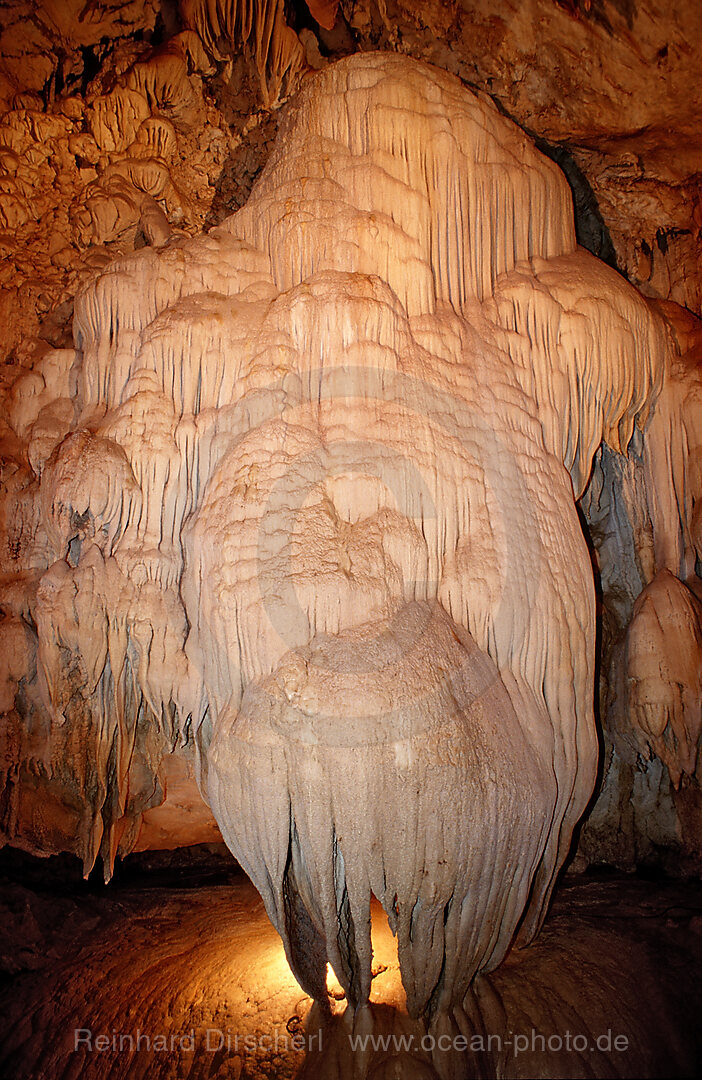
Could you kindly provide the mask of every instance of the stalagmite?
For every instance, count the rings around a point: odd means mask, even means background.
[[[36,442],[35,462],[15,494],[33,541],[27,604],[36,626],[37,704],[55,730],[81,727],[97,748],[78,832],[86,868],[101,850],[106,866],[135,839],[129,822],[155,803],[158,778],[137,754],[151,731],[156,762],[180,740],[197,761],[201,788],[231,849],[259,888],[301,986],[324,1001],[327,960],[356,1007],[368,1001],[371,967],[369,906],[372,893],[382,902],[395,933],[410,1011],[433,1012],[461,999],[475,974],[496,967],[516,938],[526,944],[539,929],[559,870],[594,786],[598,749],[594,722],[595,598],[590,558],[576,510],[602,443],[618,456],[656,422],[673,464],[655,490],[676,501],[675,537],[656,541],[672,575],[689,571],[695,500],[686,489],[682,431],[672,408],[655,414],[671,384],[672,346],[664,321],[620,276],[577,247],[566,179],[491,103],[440,71],[393,54],[357,54],[309,77],[285,114],[276,146],[246,206],[205,237],[170,237],[154,224],[153,246],[114,262],[83,289],[76,303],[70,416],[56,413],[55,445]],[[278,38],[281,5],[268,5],[265,26],[248,4],[182,4],[212,55],[220,32],[236,27],[264,55],[271,94],[293,62]],[[167,160],[174,132],[152,116],[133,108],[129,162],[114,173],[153,198],[168,200]],[[633,700],[652,736],[686,738],[683,769],[691,769],[701,722],[687,700],[649,715],[645,674],[632,659]],[[699,615],[680,580],[659,579],[629,631],[685,603],[680,664],[690,669],[700,644]],[[14,439],[50,438],[41,372],[20,375]],[[9,699],[28,646],[13,623],[2,691]],[[158,98],[149,67],[119,93]]]
[[[698,822],[699,761],[702,654],[700,632],[702,537],[699,531],[702,504],[702,368],[699,361],[702,337],[697,320],[669,305],[661,306],[671,337],[672,351],[649,423],[632,438],[627,460],[602,447],[596,456],[592,479],[582,504],[593,537],[605,604],[603,626],[601,707],[605,733],[603,793],[586,829],[584,847],[587,858],[594,842],[612,859],[629,866],[636,859],[651,858],[662,845],[678,846],[682,833],[686,849],[694,859],[702,854]]]
[[[654,753],[667,765],[673,784],[678,787],[683,776],[694,777],[697,770],[699,749],[702,738],[702,601],[670,572],[663,569],[638,598],[625,640],[623,662],[620,668],[625,700],[620,703],[630,718],[639,743],[637,749],[646,754]]]

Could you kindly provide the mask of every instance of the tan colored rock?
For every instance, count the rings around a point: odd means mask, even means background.
[[[279,101],[285,82],[291,82],[299,73],[304,63],[304,52],[296,33],[286,24],[282,0],[263,0],[259,3],[252,3],[248,0],[217,0],[213,4],[203,0],[179,0],[178,6],[182,21],[186,27],[196,32],[206,51],[215,60],[224,60],[226,55],[220,51],[223,42],[232,52],[244,47],[249,54],[259,78],[262,100],[266,106],[275,105]]]
[[[625,641],[624,670],[628,695],[626,714],[634,724],[642,752],[656,754],[667,767],[674,785],[678,787],[683,776],[691,778],[696,776],[702,728],[702,602],[668,571],[661,571],[637,600]]]
[[[592,664],[591,592],[571,495],[584,494],[605,592],[602,710],[606,725],[606,777],[591,857],[631,864],[682,835],[692,851],[697,819],[695,673],[702,517],[702,401],[697,328],[671,306],[653,313],[616,277],[575,248],[568,190],[558,172],[505,125],[494,139],[492,112],[481,98],[470,114],[455,83],[428,127],[413,131],[424,93],[408,83],[389,102],[332,74],[318,106],[304,89],[250,206],[206,239],[182,240],[240,203],[265,153],[265,113],[251,114],[250,70],[265,104],[277,107],[305,70],[302,46],[285,22],[282,4],[183,4],[188,29],[151,49],[154,6],[71,3],[11,4],[0,42],[0,261],[2,353],[21,362],[6,372],[2,563],[9,622],[3,696],[23,695],[23,716],[9,707],[3,752],[21,782],[12,795],[14,841],[36,850],[72,847],[89,867],[99,850],[108,869],[117,851],[177,836],[211,836],[212,822],[172,744],[190,730],[184,759],[209,792],[207,746],[244,692],[259,709],[263,686],[321,634],[346,634],[438,597],[458,629],[520,686],[510,707],[526,723],[522,679],[540,703],[538,754],[554,754],[563,792],[575,767],[572,751],[549,750],[556,715],[582,727],[588,675],[563,690],[554,672]],[[396,50],[429,59],[487,90],[515,120],[547,142],[574,185],[579,239],[617,263],[644,293],[700,310],[699,112],[696,5],[558,5],[549,0],[385,5],[356,0],[342,6],[362,49]],[[81,296],[76,324],[79,348],[54,385],[38,356],[16,352],[23,338],[39,335],[63,347],[79,284],[143,243],[155,249],[113,267]],[[555,803],[565,822],[559,844],[545,849],[537,889],[544,898],[588,785]],[[330,356],[352,360],[354,378],[316,404],[312,372]],[[306,63],[325,67],[329,38],[303,31]],[[287,508],[274,481],[291,472],[310,498]],[[359,431],[381,449],[324,455]],[[337,959],[358,995],[361,969],[341,943]],[[495,510],[492,489],[526,492],[510,512]],[[367,112],[357,129],[343,127],[341,100]],[[554,627],[567,625],[569,604],[582,619],[553,651]],[[547,609],[549,615],[510,625],[504,599],[512,611]],[[330,748],[320,759],[329,798],[336,784]],[[243,860],[245,845],[225,809],[218,813]],[[289,925],[276,916],[291,942],[305,918],[300,908]],[[615,694],[617,677],[635,671],[635,690]],[[404,468],[402,447],[433,447]],[[38,647],[32,627],[39,616],[45,638],[35,679]],[[332,910],[311,897],[308,906],[322,924]],[[328,851],[315,848],[322,893]],[[458,423],[479,432],[472,442],[454,438]],[[465,492],[471,520],[463,520],[454,491]],[[262,576],[239,580],[238,558]],[[303,692],[315,683],[291,662]],[[511,913],[504,921],[494,957],[508,938]],[[555,542],[567,519],[569,553]],[[100,67],[85,89],[83,62]],[[273,534],[260,551],[256,535],[270,524]],[[49,575],[38,602],[36,573]],[[281,543],[294,508],[289,550]],[[576,686],[577,724],[568,710]],[[69,567],[52,579],[52,560]],[[316,469],[332,473],[316,488]],[[416,1008],[427,997],[415,982]]]
[[[695,411],[680,417],[690,377],[677,371],[668,323],[613,271],[577,247],[564,176],[492,104],[443,73],[396,56],[363,55],[330,66],[304,83],[248,205],[204,238],[174,240],[108,265],[78,297],[74,326],[80,369],[71,432],[46,455],[65,413],[59,379],[55,406],[44,400],[46,377],[33,360],[9,385],[15,433],[28,449],[41,483],[20,488],[34,566],[45,560],[32,608],[36,625],[37,706],[50,720],[43,752],[52,762],[74,731],[91,750],[74,782],[83,793],[74,847],[88,868],[100,851],[108,873],[115,855],[137,842],[140,818],[163,801],[164,762],[180,737],[192,748],[199,782],[227,842],[259,888],[303,987],[323,1001],[329,959],[350,1001],[363,1005],[370,988],[369,902],[374,892],[398,933],[402,973],[413,1013],[442,1009],[462,996],[475,973],[496,967],[516,937],[526,943],[538,930],[574,828],[592,793],[598,751],[591,705],[595,659],[594,585],[576,508],[603,440],[614,456],[643,439],[643,493],[652,525],[652,563],[689,574],[694,498],[687,498]],[[132,154],[102,170],[91,213],[109,233],[139,210],[131,190],[168,203],[167,178],[179,136],[149,120],[132,140],[163,155]]]

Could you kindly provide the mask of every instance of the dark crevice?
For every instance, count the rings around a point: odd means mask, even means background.
[[[690,235],[691,231],[690,229],[674,227],[661,227],[656,231],[655,242],[660,252],[665,255],[668,250],[670,240],[686,235]],[[651,252],[650,247],[647,251]]]
[[[600,211],[596,196],[587,178],[575,161],[570,150],[564,145],[552,144],[512,115],[496,95],[490,93],[490,98],[500,114],[504,116],[523,131],[534,143],[539,151],[556,163],[563,173],[572,192],[576,239],[581,246],[609,265],[628,280],[626,271],[618,265],[615,247]],[[464,80],[466,86],[480,92],[481,88]]]
[[[574,215],[577,243],[626,277],[625,272],[618,266],[616,252],[609,231],[602,217],[595,194],[587,178],[576,163],[569,149],[561,145],[553,145],[531,132],[538,149],[557,164],[564,174],[572,191],[574,210]]]
[[[93,46],[81,46],[81,51],[83,62],[83,72],[80,91],[81,95],[85,95],[89,85],[101,70],[102,62],[102,58],[97,52],[97,47]]]
[[[318,29],[318,24],[311,14],[309,8],[304,0],[285,0],[284,9],[284,17],[286,22],[297,34],[304,29],[309,29],[316,33]]]
[[[305,29],[311,31],[316,37],[321,55],[328,58],[337,57],[355,52],[356,44],[353,33],[347,22],[341,7],[338,8],[334,25],[331,29],[324,28],[315,20],[304,0],[286,0],[284,10],[286,23],[298,34]]]
[[[291,815],[287,861],[283,877],[283,891],[284,917],[289,950],[288,959],[292,970],[301,987],[319,1004],[323,1011],[329,1012],[329,1004],[326,987],[326,968],[327,958],[326,941],[315,925],[302,895],[309,893],[309,881],[301,886],[298,882],[298,873],[302,872],[305,877],[296,825]]]

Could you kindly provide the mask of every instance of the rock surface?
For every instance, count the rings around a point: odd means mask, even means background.
[[[372,908],[374,960],[370,1007],[354,1021],[341,990],[331,979],[333,1015],[323,1022],[289,972],[281,944],[251,884],[242,877],[219,871],[219,881],[202,877],[202,869],[140,872],[141,888],[133,880],[117,881],[107,890],[64,884],[57,897],[57,869],[47,895],[46,881],[20,885],[6,871],[0,886],[0,965],[7,981],[0,991],[5,1026],[0,1044],[0,1069],[19,1080],[40,1075],[100,1077],[281,1078],[294,1076],[357,1080],[390,1076],[404,1080],[452,1076],[517,1077],[681,1077],[694,1075],[696,1067],[695,1031],[699,1008],[700,919],[702,904],[699,887],[609,877],[568,879],[540,941],[479,982],[448,1022],[430,1027],[407,1016],[395,944],[379,904]],[[98,1037],[108,1037],[103,1049],[95,1049]]]
[[[523,939],[537,930],[574,827],[593,789],[596,749],[591,703],[596,654],[591,566],[572,499],[581,497],[604,599],[600,700],[605,752],[602,793],[581,836],[580,857],[629,865],[652,858],[699,867],[702,417],[699,152],[700,13],[697,6],[537,0],[413,4],[348,0],[285,13],[283,5],[185,2],[176,6],[10,3],[0,39],[0,313],[3,319],[2,729],[4,836],[34,852],[75,850],[87,871],[100,856],[108,876],[118,853],[217,838],[217,823],[261,890],[305,988],[324,1000],[324,963],[331,958],[350,1000],[363,1003],[371,985],[368,903],[373,890],[396,925],[411,1011],[440,1008],[506,952],[534,881]],[[461,791],[461,829],[437,833],[431,813],[449,790]],[[650,306],[576,240],[659,301]],[[374,792],[367,832],[359,827],[358,790]],[[483,93],[395,54],[430,60]],[[396,816],[380,812],[397,769]],[[501,112],[512,116],[569,178],[565,178]],[[273,144],[278,106],[298,87]],[[515,827],[491,849],[505,818]],[[414,815],[409,793],[425,786]]]

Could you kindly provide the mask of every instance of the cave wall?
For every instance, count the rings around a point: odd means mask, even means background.
[[[177,9],[175,2],[83,5],[75,3],[5,3],[0,40],[0,100],[3,110],[3,177],[0,224],[6,233],[3,250],[4,356],[42,325],[42,336],[58,345],[69,321],[71,301],[82,275],[89,274],[112,249],[145,242],[140,207],[150,194],[161,204],[173,226],[193,231],[216,222],[244,203],[275,132],[276,107],[303,72],[354,50],[389,50],[424,59],[484,90],[564,168],[574,190],[579,242],[623,271],[646,295],[672,300],[699,315],[701,301],[698,247],[700,228],[699,100],[691,89],[699,84],[701,16],[697,5],[605,0],[588,3],[547,0],[408,4],[371,0],[327,5],[321,26],[304,4],[291,5],[286,14],[300,44],[279,33],[272,47],[233,5],[220,5],[219,48],[206,54],[189,27],[198,25],[212,51],[212,32],[203,30],[204,4]],[[148,124],[136,133],[152,112],[175,126]],[[104,190],[119,187],[118,206]],[[178,181],[169,187],[171,164]]]
[[[202,765],[191,715],[197,715],[196,691],[189,686],[186,709],[172,686],[188,677],[172,669],[188,630],[182,610],[168,589],[179,574],[177,554],[163,572],[167,588],[119,568],[127,583],[100,579],[119,534],[113,504],[135,480],[141,492],[164,483],[132,449],[145,432],[175,462],[173,421],[156,431],[148,397],[165,389],[144,382],[124,416],[103,414],[120,406],[95,339],[94,376],[86,375],[86,334],[75,326],[74,300],[85,329],[96,280],[113,281],[142,267],[145,290],[161,252],[194,252],[204,266],[219,261],[207,291],[225,293],[246,264],[247,287],[271,272],[228,241],[195,239],[242,207],[271,152],[282,108],[293,93],[344,55],[379,52],[427,60],[477,90],[563,170],[571,189],[577,241],[654,301],[650,316],[670,358],[656,383],[656,412],[615,445],[598,450],[591,477],[587,455],[566,449],[601,591],[598,677],[602,754],[599,798],[581,832],[579,859],[694,867],[699,858],[700,614],[700,287],[699,103],[690,89],[699,83],[702,18],[697,5],[596,1],[406,4],[362,1],[337,5],[138,4],[18,3],[3,7],[0,41],[0,218],[4,474],[3,625],[3,827],[5,839],[35,851],[78,850],[88,870],[100,852],[107,869],[119,850],[213,839],[218,828],[197,790]],[[66,652],[74,645],[50,620],[67,588],[75,591],[76,626],[92,617],[95,645],[87,663],[59,664],[36,645],[42,634]],[[168,629],[156,688],[146,693],[140,671],[146,629],[138,614],[150,591]],[[90,705],[108,660],[114,668],[123,654],[118,716]],[[97,617],[88,597],[113,595],[126,589],[130,642],[117,620],[101,646],[98,623],[114,615],[108,603]],[[387,279],[411,316],[413,301],[400,276]],[[68,497],[98,477],[98,493],[82,505]],[[63,504],[42,502],[40,486],[68,492]],[[47,700],[72,709],[69,725],[46,709]],[[262,246],[254,222],[236,240]],[[75,581],[89,541],[97,551]],[[184,320],[215,318],[215,312],[185,311]],[[594,293],[600,304],[617,286],[606,284]],[[622,363],[604,350],[600,363]],[[141,262],[114,262],[137,252]],[[293,285],[272,275],[277,290]],[[209,695],[224,694],[215,678]],[[513,302],[505,281],[503,306]]]

